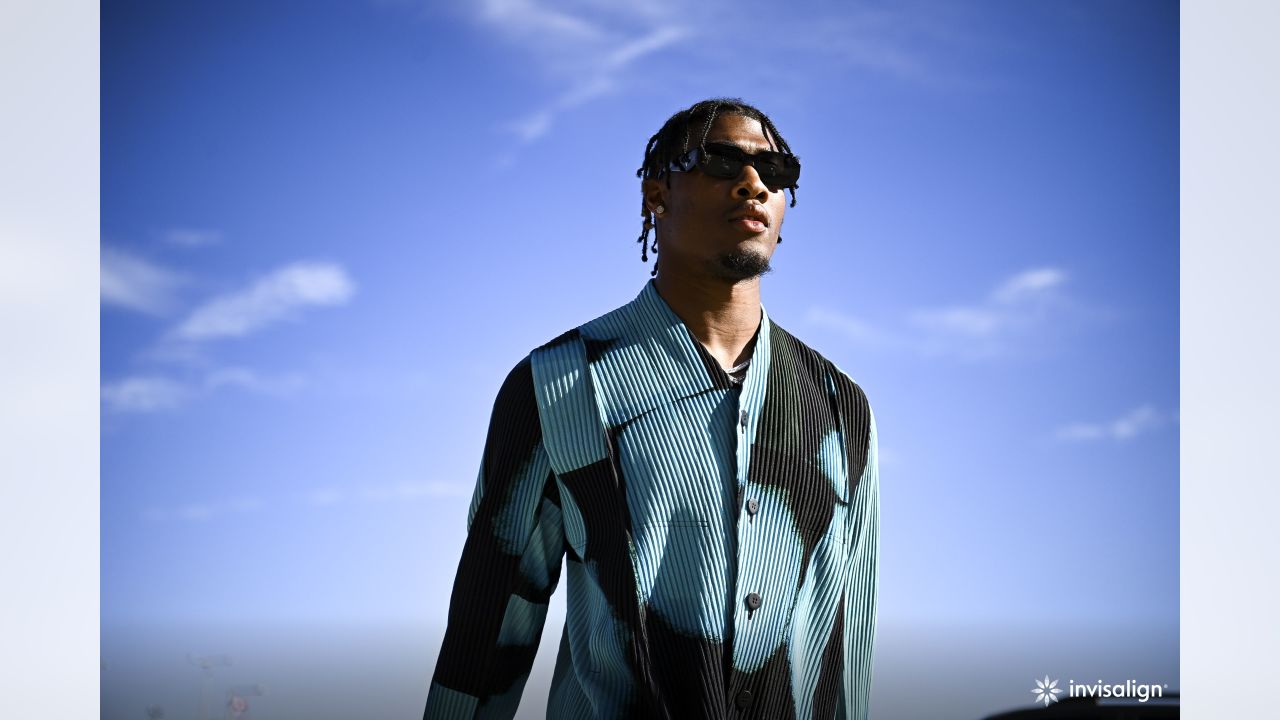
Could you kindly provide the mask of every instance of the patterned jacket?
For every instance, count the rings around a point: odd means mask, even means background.
[[[540,641],[548,604],[564,561],[568,607],[547,712],[549,718],[867,718],[877,596],[878,482],[874,418],[862,389],[836,366],[770,320],[763,308],[748,372],[740,390],[648,282],[635,300],[564,334],[532,352],[510,372],[496,399],[442,646],[427,703],[425,718],[512,718]]]

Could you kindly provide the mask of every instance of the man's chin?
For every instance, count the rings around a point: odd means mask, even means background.
[[[772,271],[768,256],[755,249],[739,247],[722,255],[712,264],[714,272],[718,277],[735,282],[756,278]]]

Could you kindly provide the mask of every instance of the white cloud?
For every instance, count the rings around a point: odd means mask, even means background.
[[[218,231],[205,229],[185,228],[171,228],[160,235],[164,241],[172,245],[187,248],[194,248],[203,247],[220,243],[223,235]]]
[[[401,502],[443,497],[464,498],[470,497],[474,489],[472,485],[437,481],[402,481],[390,484],[361,486],[358,490],[330,487],[313,488],[300,496],[304,504],[314,507],[324,507],[336,505],[352,499],[358,499],[368,502]]]
[[[266,503],[258,496],[238,496],[222,502],[210,501],[202,501],[190,502],[171,508],[159,506],[149,506],[142,510],[141,514],[144,520],[155,522],[162,522],[174,519],[190,522],[207,522],[214,519],[229,516],[241,516],[260,511],[266,507]]]
[[[178,516],[186,520],[203,521],[211,519],[217,512],[217,508],[212,505],[196,503],[190,503],[179,508],[177,512]]]
[[[382,503],[399,503],[421,501],[434,498],[469,498],[474,490],[470,484],[433,481],[404,481],[395,483],[362,487],[357,490],[332,486],[315,487],[300,493],[268,500],[254,495],[242,495],[223,500],[205,498],[182,502],[171,506],[151,505],[142,507],[139,513],[144,520],[154,522],[184,521],[194,523],[202,523],[217,519],[241,517],[271,508],[288,512],[311,509],[321,511],[357,501],[372,503],[371,508]]]
[[[611,52],[606,58],[605,66],[612,70],[618,70],[645,56],[662,49],[687,37],[691,34],[688,29],[677,26],[664,26],[622,45]]]
[[[591,74],[579,78],[567,89],[542,108],[522,118],[513,121],[510,126],[522,140],[529,142],[545,134],[550,128],[558,115],[618,89],[620,84],[619,75],[634,61],[675,43],[690,34],[685,28],[673,26],[659,28],[609,51],[602,55],[584,59],[582,67],[591,69]]]
[[[306,385],[305,377],[297,374],[269,376],[244,367],[224,367],[207,371],[201,379],[183,380],[161,376],[142,376],[128,377],[103,385],[101,392],[103,402],[109,412],[142,414],[174,411],[197,397],[228,388],[234,388],[257,394],[279,396],[292,394]]]
[[[411,482],[405,481],[393,485],[368,487],[363,490],[362,495],[366,500],[380,501],[397,500],[411,500],[435,497],[469,497],[473,491],[473,487],[469,485],[436,481]]]
[[[549,7],[546,3],[541,3],[530,0],[485,0],[479,3],[481,19],[512,38],[552,49],[556,44],[603,41],[605,36],[602,30],[586,19]]]
[[[153,315],[162,315],[171,310],[176,302],[175,293],[184,282],[184,278],[179,274],[136,256],[113,248],[103,247],[101,251],[101,302],[106,305],[113,305]]]
[[[1137,436],[1157,429],[1169,424],[1177,422],[1177,412],[1166,416],[1150,405],[1142,405],[1111,421],[1089,423],[1085,422],[1074,423],[1059,428],[1055,434],[1056,438],[1063,441],[1091,441],[1108,439],[1119,442],[1130,440]]]
[[[797,66],[807,63],[858,70],[919,84],[952,86],[962,79],[963,60],[989,43],[966,28],[977,24],[964,9],[939,7],[936,3],[897,2],[889,4],[848,3],[799,13],[779,12],[776,4],[752,1],[683,3],[670,0],[483,0],[472,2],[455,1],[446,4],[520,55],[517,70],[542,76],[551,88],[542,101],[502,126],[527,143],[547,134],[561,114],[593,99],[644,84],[683,91],[724,84],[727,78],[751,76],[761,87],[796,83],[775,60],[790,57]],[[671,48],[680,51],[644,65],[649,77],[638,74],[639,61]],[[743,41],[749,32],[757,33],[753,41]]]
[[[966,30],[972,24],[964,8],[936,3],[925,4],[899,1],[891,4],[848,3],[839,6],[839,12],[813,13],[791,21],[785,31],[776,32],[788,52],[807,55],[822,54],[851,66],[916,84],[951,86],[958,82],[973,82],[963,78],[958,60],[964,57],[965,51],[983,45],[985,41]]]
[[[1003,304],[1013,304],[1029,298],[1040,296],[1052,289],[1060,286],[1067,280],[1064,272],[1055,268],[1039,268],[1025,271],[1010,278],[996,288],[991,297],[992,301]]]
[[[1057,268],[1038,268],[1017,273],[998,284],[983,303],[918,310],[911,314],[910,321],[928,332],[974,340],[987,340],[998,339],[1000,335],[1035,325],[1042,318],[1047,302],[1051,301],[1057,289],[1065,283],[1066,274]]]
[[[812,324],[833,329],[862,345],[881,347],[895,343],[885,332],[877,328],[870,323],[850,315],[822,307],[810,307],[806,316],[806,321]]]
[[[291,374],[276,376],[265,376],[253,370],[242,367],[227,367],[214,370],[205,375],[204,387],[211,391],[226,387],[234,387],[257,393],[271,395],[283,395],[290,394],[300,389],[305,383],[304,377],[297,374]]]
[[[541,110],[524,117],[511,121],[507,127],[525,142],[530,142],[544,135],[550,128],[554,119],[554,112],[547,110]]]
[[[345,304],[354,293],[354,284],[340,265],[320,262],[298,262],[285,267],[257,280],[248,288],[215,298],[196,308],[174,332],[176,338],[198,341],[224,337],[244,336],[276,322],[292,318],[303,308],[313,306],[332,306]]]
[[[832,328],[863,346],[884,349],[905,350],[925,356],[948,355],[970,359],[980,359],[1002,355],[1025,343],[1031,333],[1055,320],[1067,306],[1060,290],[1067,280],[1066,272],[1056,268],[1034,268],[1015,274],[997,283],[984,299],[974,303],[915,309],[906,313],[902,324],[894,330],[881,327],[838,310],[820,307],[810,308],[807,318],[813,324]]]
[[[416,501],[433,498],[469,498],[474,490],[470,485],[434,481],[416,482],[407,481],[392,484],[364,487],[357,493],[350,490],[332,486],[316,487],[293,496],[294,503],[268,502],[257,496],[241,496],[222,501],[207,499],[187,502],[171,507],[151,505],[141,509],[141,516],[148,521],[160,522],[176,519],[191,522],[204,522],[225,516],[244,515],[261,511],[269,507],[298,509],[300,503],[303,508],[321,509],[336,507],[356,498],[373,503]]]
[[[646,2],[620,3],[535,1],[531,0],[486,0],[477,4],[474,19],[531,59],[534,68],[551,78],[559,88],[542,105],[505,125],[525,143],[546,135],[560,114],[620,88],[626,71],[639,60],[689,37],[691,33],[683,24],[670,21],[677,15],[664,3]]]
[[[132,377],[104,385],[101,390],[102,400],[108,411],[123,413],[150,413],[174,409],[186,401],[191,391],[181,383],[168,378],[153,377]]]
[[[1005,328],[1008,318],[1003,314],[988,308],[957,306],[926,310],[919,310],[912,314],[911,320],[926,331],[978,338],[990,337]]]

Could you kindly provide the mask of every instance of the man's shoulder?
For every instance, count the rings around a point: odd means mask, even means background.
[[[799,366],[808,368],[808,372],[830,379],[830,388],[834,390],[834,400],[840,414],[859,440],[849,445],[850,456],[858,467],[863,467],[875,438],[875,418],[868,397],[860,384],[834,362],[812,347],[781,327],[770,318],[772,346],[788,348]]]
[[[834,362],[822,353],[787,330],[771,318],[770,332],[774,337],[773,345],[777,346],[788,347],[801,364],[813,368],[818,368],[825,372],[835,383],[837,391],[857,398],[862,402],[866,402],[866,396],[860,384]]]

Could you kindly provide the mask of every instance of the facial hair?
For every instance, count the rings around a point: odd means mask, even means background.
[[[714,273],[721,278],[736,282],[759,277],[772,271],[768,258],[763,253],[750,249],[735,249],[719,256],[713,264]]]

